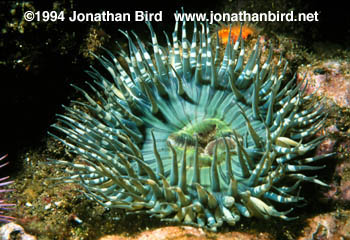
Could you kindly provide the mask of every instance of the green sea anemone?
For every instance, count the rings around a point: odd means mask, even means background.
[[[152,39],[151,52],[136,34],[123,33],[129,41],[129,55],[121,47],[118,58],[106,50],[108,57],[96,57],[110,74],[109,79],[94,69],[88,73],[94,79],[94,83],[87,83],[94,93],[94,98],[79,87],[73,86],[84,95],[87,103],[74,100],[75,107],[65,107],[67,115],[59,115],[58,123],[52,126],[64,135],[52,135],[67,146],[69,150],[81,156],[81,163],[50,159],[52,163],[65,166],[69,176],[59,179],[64,182],[76,182],[84,188],[86,196],[107,208],[121,208],[130,213],[144,212],[167,221],[171,221],[203,227],[215,231],[225,222],[234,226],[242,216],[268,219],[272,216],[288,220],[295,218],[286,216],[293,208],[283,211],[277,211],[273,204],[292,206],[304,199],[298,195],[300,182],[307,181],[328,186],[314,177],[307,176],[300,172],[324,168],[313,163],[332,154],[314,157],[304,156],[318,146],[322,138],[310,139],[323,125],[325,116],[321,103],[302,111],[301,107],[311,98],[303,96],[302,84],[294,85],[295,79],[283,83],[287,65],[282,59],[274,66],[272,59],[272,47],[268,52],[265,62],[261,62],[262,51],[258,41],[246,61],[244,43],[241,36],[234,44],[229,40],[221,58],[218,43],[212,44],[209,26],[202,24],[200,30],[194,25],[191,43],[186,37],[186,22],[182,23],[182,38],[178,40],[178,23],[176,23],[171,42],[166,34],[167,47],[160,46],[151,24],[147,23]]]

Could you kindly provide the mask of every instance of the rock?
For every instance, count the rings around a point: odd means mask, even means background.
[[[350,65],[347,61],[343,60],[325,60],[319,61],[311,65],[304,66],[300,66],[298,70],[298,83],[306,76],[306,80],[308,80],[308,84],[306,90],[306,94],[310,94],[314,92],[318,96],[325,97],[333,102],[340,107],[349,107],[350,101]]]
[[[201,228],[197,228],[186,226],[171,226],[167,227],[163,227],[151,230],[147,230],[133,237],[127,237],[120,235],[112,235],[104,236],[98,240],[155,240],[153,239],[162,240],[169,240],[173,239],[180,240],[204,240],[208,239],[225,240],[273,240],[274,238],[267,233],[256,233],[232,232],[222,233],[204,232]]]
[[[10,236],[12,236],[12,234],[16,234],[16,239],[21,240],[34,240],[38,239],[36,237],[26,233],[23,228],[23,227],[13,222],[11,222],[1,226],[0,231],[0,239],[3,240],[7,240],[14,239]]]
[[[313,240],[320,239],[325,240],[329,239],[332,240],[336,240],[349,239],[350,235],[350,211],[345,211],[338,214],[330,213],[320,215],[307,219],[308,225],[303,229],[302,234],[297,240]]]

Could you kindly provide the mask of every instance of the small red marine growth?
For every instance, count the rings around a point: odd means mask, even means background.
[[[228,41],[229,37],[230,29],[230,25],[222,25],[218,31],[218,33],[220,41],[221,44],[226,45]],[[256,29],[250,25],[248,24],[243,24],[242,27],[242,37],[243,39],[247,39],[248,36],[253,35],[256,31]],[[240,32],[241,25],[239,24],[235,24],[231,25],[231,40],[234,42],[238,39]]]

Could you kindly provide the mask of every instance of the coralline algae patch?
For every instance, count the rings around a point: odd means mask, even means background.
[[[326,200],[330,203],[335,203],[335,204],[347,207],[350,206],[350,162],[346,160],[336,165],[335,169],[334,178],[335,180],[330,183],[330,188],[328,191],[323,194]]]
[[[320,215],[306,219],[307,225],[303,230],[301,236],[295,239],[300,240],[317,240],[315,239],[324,240],[335,240],[350,239],[350,215],[349,211],[345,211],[338,214],[329,213]]]
[[[147,230],[138,234],[134,236],[124,236],[116,234],[117,235],[108,235],[101,238],[98,240],[151,240],[155,239],[160,240],[168,240],[172,239],[183,240],[203,240],[207,239],[228,240],[272,240],[274,239],[270,234],[262,232],[258,234],[241,232],[237,232],[213,233],[205,232],[200,228],[196,228],[188,226],[169,226],[155,229]]]
[[[330,111],[330,115],[328,119],[329,122],[333,122],[333,125],[323,129],[317,135],[326,137],[322,143],[318,147],[315,152],[316,155],[320,155],[332,152],[336,153],[335,157],[329,162],[329,166],[326,171],[328,172],[329,178],[327,181],[330,187],[321,190],[322,194],[318,200],[327,206],[335,208],[341,213],[341,209],[347,209],[350,205],[350,153],[350,136],[349,138],[350,129],[345,123],[349,122],[347,115],[348,109],[344,108],[340,110],[338,107],[333,107]],[[342,122],[338,120],[342,118]]]
[[[315,92],[317,96],[323,96],[332,101],[340,107],[349,107],[350,101],[350,65],[347,61],[343,60],[331,60],[321,60],[312,65],[300,66],[298,70],[298,81],[301,81],[305,75],[308,82],[306,90],[306,94],[311,94]]]

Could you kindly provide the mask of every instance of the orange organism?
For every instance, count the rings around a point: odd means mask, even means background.
[[[230,25],[222,25],[218,31],[218,33],[220,41],[221,44],[226,45],[229,39]],[[256,29],[253,27],[247,24],[243,24],[242,27],[242,35],[243,39],[245,39],[256,32]],[[238,39],[240,31],[240,24],[235,24],[231,25],[231,39],[232,41],[236,41]]]

